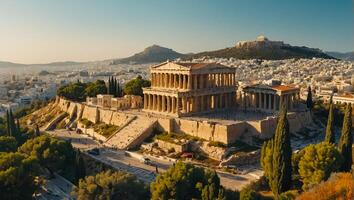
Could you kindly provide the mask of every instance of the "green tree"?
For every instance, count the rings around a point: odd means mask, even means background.
[[[85,89],[86,96],[91,97],[95,97],[99,94],[106,94],[107,92],[107,88],[105,82],[101,80],[98,80],[92,83],[87,84],[87,87]]]
[[[0,135],[6,135],[7,134],[6,125],[6,121],[2,118],[0,116]]]
[[[247,187],[243,188],[240,192],[240,200],[261,200],[261,198],[259,194],[254,190],[250,187]]]
[[[11,136],[0,136],[0,152],[12,152],[16,151],[18,143],[17,142],[15,138]]]
[[[312,144],[303,149],[304,153],[299,163],[299,172],[301,179],[303,183],[303,189],[305,190],[310,188],[318,184],[322,181],[327,180],[331,173],[337,171],[340,167],[342,163],[342,157],[339,152],[336,148],[334,144],[331,144],[327,142],[323,142],[316,144]]]
[[[31,156],[29,157],[23,154],[16,152],[17,153],[10,152],[12,153],[0,153],[0,195],[2,200],[25,199],[32,199],[32,195],[37,187],[34,182],[34,178],[37,173],[36,169],[38,166],[35,158]]]
[[[292,151],[291,147],[290,138],[289,126],[287,118],[287,111],[285,105],[283,107],[278,120],[276,131],[274,137],[270,141],[266,142],[262,148],[261,164],[265,172],[265,176],[268,178],[270,186],[276,198],[282,193],[290,189],[291,184],[292,170],[291,159],[292,155]]]
[[[80,179],[83,179],[86,175],[86,170],[84,161],[80,151],[79,149],[76,153],[75,164],[75,174],[77,183]]]
[[[153,200],[161,200],[174,199],[178,200],[191,199],[224,199],[224,193],[223,189],[220,185],[220,181],[218,177],[215,172],[211,172],[198,167],[194,167],[193,165],[179,162],[174,166],[170,167],[166,172],[158,176],[155,181],[151,185],[150,189],[152,197],[150,198]]]
[[[73,101],[85,101],[86,99],[86,92],[85,90],[87,86],[87,84],[79,82],[75,82],[77,83],[72,83],[68,85],[62,87],[58,89],[57,94],[57,95]]]
[[[333,144],[334,142],[335,144],[335,134],[333,128],[334,123],[333,120],[334,120],[333,117],[333,113],[334,115],[333,111],[334,107],[332,102],[331,101],[329,108],[329,112],[328,117],[327,124],[326,128],[325,141]]]
[[[353,141],[352,130],[352,109],[351,104],[348,104],[346,108],[343,123],[342,131],[338,147],[340,152],[343,157],[344,161],[340,170],[348,172],[351,170],[352,162],[352,145]]]
[[[73,196],[79,200],[104,200],[109,199],[114,200],[118,200],[122,199],[127,200],[140,200],[149,199],[149,193],[148,189],[144,183],[138,181],[134,175],[122,172],[121,171],[115,172],[109,170],[97,174],[94,176],[88,176],[84,179],[80,180],[78,187],[75,187],[72,193]]]
[[[151,83],[150,81],[143,79],[140,75],[136,78],[131,80],[125,84],[124,89],[124,93],[130,95],[138,95],[142,96],[143,95],[143,91],[142,88],[145,87],[150,87]]]
[[[314,105],[312,97],[312,91],[310,86],[308,86],[308,92],[307,96],[306,103],[308,109],[312,110]]]
[[[40,165],[49,169],[51,173],[58,170],[62,170],[69,167],[68,166],[69,163],[74,163],[75,156],[75,152],[73,148],[69,142],[61,140],[51,137],[47,135],[42,135],[32,139],[27,140],[23,145],[19,147],[19,152],[26,154],[30,156],[34,156],[38,161]]]

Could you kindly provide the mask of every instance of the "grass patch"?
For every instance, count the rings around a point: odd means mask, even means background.
[[[156,135],[154,138],[155,139],[156,139],[172,143],[177,144],[182,144],[181,140],[185,139],[186,140],[195,140],[193,141],[202,140],[201,138],[196,137],[185,134],[180,134],[171,132],[171,133],[164,132],[164,133]]]
[[[85,127],[86,128],[92,128],[94,125],[94,123],[85,118],[81,118],[83,119],[80,119],[80,123],[82,123]]]
[[[208,144],[208,146],[220,147],[221,148],[225,148],[228,146],[226,144],[218,141],[210,141]]]
[[[109,137],[110,136],[117,131],[119,127],[114,125],[102,123],[101,123],[94,125],[94,131],[106,137]]]

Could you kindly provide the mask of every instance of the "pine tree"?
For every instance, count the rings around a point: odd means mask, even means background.
[[[308,88],[308,93],[306,101],[307,108],[311,110],[309,111],[311,111],[313,107],[312,92],[310,85]]]
[[[292,168],[291,161],[292,152],[290,138],[289,126],[287,118],[287,111],[285,106],[283,106],[278,122],[272,145],[272,173],[270,177],[270,185],[273,192],[276,197],[282,193],[290,189],[291,183]]]
[[[328,117],[326,130],[325,137],[325,141],[333,144],[334,142],[335,144],[335,134],[333,128],[334,123],[333,120],[334,120],[333,117],[333,111],[334,107],[332,102],[331,101],[329,108],[329,112]]]
[[[343,122],[342,132],[341,135],[338,148],[340,152],[344,159],[344,161],[341,168],[342,171],[350,171],[352,164],[352,145],[353,141],[352,136],[352,110],[351,104],[348,104],[346,108],[344,117]]]

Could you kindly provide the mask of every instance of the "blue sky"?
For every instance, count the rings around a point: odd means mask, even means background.
[[[183,53],[211,50],[232,46],[239,40],[251,40],[262,34],[273,40],[282,40],[293,45],[301,45],[334,51],[354,51],[354,10],[352,0],[215,0],[72,0],[0,0],[0,60],[24,63],[41,63],[66,60],[85,61],[124,57],[140,51],[146,47],[155,44],[171,48]]]

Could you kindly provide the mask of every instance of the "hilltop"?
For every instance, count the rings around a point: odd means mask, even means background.
[[[263,36],[259,36],[255,41],[240,41],[233,47],[226,48],[212,51],[208,51],[199,53],[189,56],[189,58],[208,57],[230,58],[232,57],[238,59],[254,59],[277,60],[295,58],[314,58],[312,57],[320,58],[333,59],[333,57],[328,55],[320,50],[303,46],[292,46],[281,41],[271,41],[267,38]]]
[[[167,60],[171,60],[182,57],[185,55],[180,53],[179,53],[171,49],[163,47],[157,45],[153,45],[151,46],[146,48],[141,52],[137,53],[132,56],[126,58],[118,59],[112,61],[112,64],[138,64],[159,62],[163,62]]]

